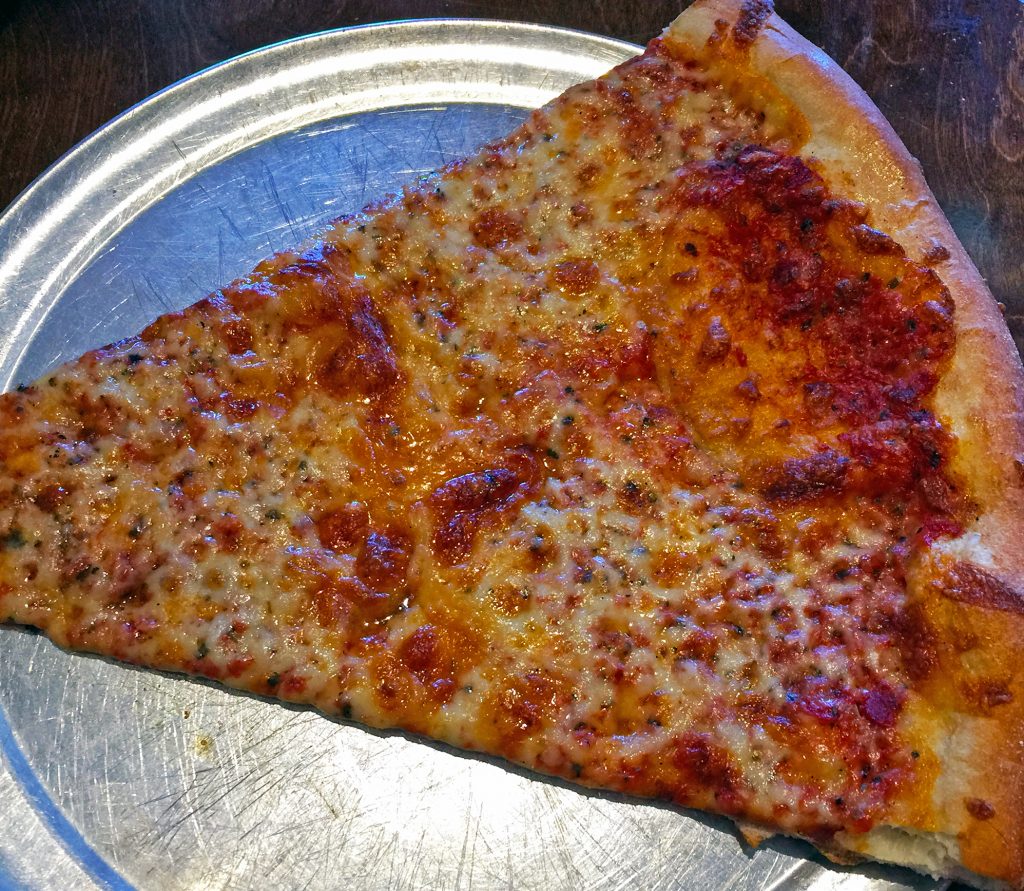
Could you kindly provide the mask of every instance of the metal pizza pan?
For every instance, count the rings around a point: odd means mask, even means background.
[[[752,852],[725,821],[615,795],[594,793],[399,733],[377,733],[208,684],[66,653],[28,631],[2,628],[0,640],[0,887],[192,889],[545,889],[696,888],[889,889],[938,887],[906,871],[870,866],[851,871],[828,865],[803,844],[776,840]],[[0,218],[0,385],[9,389],[88,349],[135,333],[159,314],[186,306],[275,251],[296,244],[334,218],[464,154],[515,126],[532,107],[632,56],[640,48],[597,36],[523,23],[441,20],[385,24],[323,33],[258,50],[182,81],[126,112],[79,145],[39,178]]]

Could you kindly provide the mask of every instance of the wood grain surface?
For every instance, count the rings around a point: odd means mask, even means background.
[[[325,29],[394,19],[445,16],[515,19],[567,26],[643,43],[654,35],[686,5],[685,0],[248,0],[9,0],[0,6],[0,208],[6,207],[35,177],[81,139],[126,108],[179,79],[232,56],[277,41]],[[1011,0],[776,0],[777,9],[794,27],[836,59],[872,97],[921,164],[943,208],[998,299],[1003,302],[1019,349],[1024,346],[1024,95],[1024,3]]]
[[[50,163],[110,118],[168,84],[215,63],[269,43],[328,28],[402,18],[445,16],[518,19],[566,26],[645,43],[687,3],[683,0],[292,0],[9,0],[0,10],[0,207],[5,207]],[[1014,0],[776,0],[778,11],[798,30],[837,60],[868,92],[921,163],[943,209],[1005,310],[1019,349],[1024,348],[1024,263],[1019,242],[1024,232],[1024,3]]]

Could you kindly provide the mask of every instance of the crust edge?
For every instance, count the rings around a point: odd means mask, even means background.
[[[950,368],[937,389],[936,412],[953,429],[960,445],[950,470],[967,484],[979,507],[977,519],[964,536],[944,548],[954,560],[979,566],[1024,601],[1024,373],[998,304],[953,231],[926,182],[920,166],[866,93],[831,59],[774,14],[765,17],[766,0],[698,0],[666,30],[666,39],[698,50],[724,24],[756,21],[756,36],[728,49],[753,73],[768,80],[808,120],[810,133],[800,152],[812,158],[831,188],[866,205],[873,225],[892,234],[913,260],[933,266],[951,293],[956,307],[957,344]],[[943,578],[926,559],[910,581],[911,596],[923,600],[941,649],[940,677],[928,683],[924,696],[936,706],[920,710],[909,733],[940,741],[940,775],[929,800],[901,801],[873,830],[858,836],[838,835],[833,845],[818,845],[829,857],[864,857],[909,866],[934,876],[951,876],[985,888],[1024,888],[1024,759],[1017,747],[1024,736],[1024,682],[1010,680],[1013,700],[993,716],[962,712],[963,658],[955,644],[964,626],[981,628],[988,662],[1011,669],[1024,659],[1024,612],[959,602],[951,614],[944,601]],[[982,822],[971,818],[963,805],[966,791],[995,804],[996,817]]]

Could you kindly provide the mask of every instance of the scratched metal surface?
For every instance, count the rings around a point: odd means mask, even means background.
[[[848,872],[826,865],[798,843],[776,842],[754,853],[743,848],[726,822],[611,795],[594,794],[400,734],[375,733],[210,685],[65,653],[34,634],[3,627],[0,638],[0,887],[204,889],[251,888],[576,888],[881,889],[937,887],[907,872],[872,866]],[[436,22],[382,26],[321,35],[262,50],[185,81],[123,115],[54,166],[0,219],[0,384],[8,389],[85,350],[135,332],[161,312],[185,306],[277,249],[295,244],[325,222],[513,127],[530,107],[632,55],[634,47],[601,38],[526,25]]]

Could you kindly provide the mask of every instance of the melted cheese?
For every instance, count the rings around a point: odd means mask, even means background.
[[[858,207],[832,198],[809,168],[787,153],[801,138],[702,69],[655,43],[645,56],[560,98],[505,140],[361,214],[341,220],[307,251],[274,257],[246,279],[126,341],[91,354],[1,401],[0,618],[37,625],[60,643],[152,666],[193,672],[380,726],[400,726],[577,780],[717,810],[801,832],[865,828],[915,768],[899,719],[916,680],[907,667],[902,574],[926,524],[955,525],[959,497],[942,472],[949,441],[928,410],[931,387],[951,344],[950,302],[938,280],[865,225]]]

